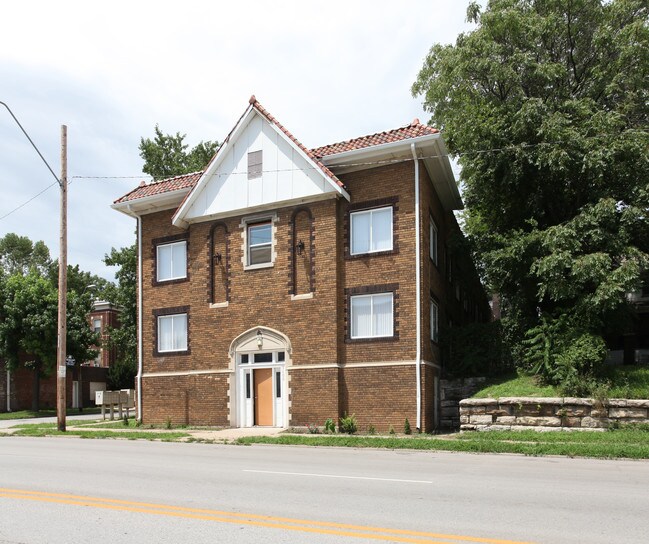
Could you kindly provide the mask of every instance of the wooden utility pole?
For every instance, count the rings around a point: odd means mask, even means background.
[[[61,125],[61,177],[59,181],[61,193],[60,206],[60,248],[58,294],[58,338],[57,361],[57,426],[59,431],[66,431],[66,353],[67,323],[66,319],[67,301],[67,126]]]

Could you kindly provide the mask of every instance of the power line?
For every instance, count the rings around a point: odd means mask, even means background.
[[[2,216],[0,216],[0,220],[4,220],[7,217],[25,206],[41,195],[53,186],[58,184],[58,181],[54,182],[26,201]]]
[[[545,146],[566,146],[572,142],[566,141],[556,141],[554,142],[542,142],[525,144],[525,143],[494,148],[468,151],[460,153],[454,155],[449,153],[417,157],[417,159],[454,158],[492,153],[496,153],[518,151],[522,149],[530,149]],[[107,180],[122,179],[135,179],[152,178],[154,183],[167,180],[176,177],[191,175],[192,173],[183,174],[169,175],[156,180],[154,176],[144,174],[140,175],[105,176],[85,176],[79,175],[71,176],[71,179],[103,179]],[[348,163],[338,163],[330,167],[326,165],[325,166],[329,168],[338,168],[368,166],[374,166],[386,164],[393,164],[414,161],[413,157],[409,156],[404,158]],[[269,169],[262,170],[262,173],[272,173],[311,170],[320,170],[320,166],[308,166],[303,168]],[[587,136],[580,139],[609,139],[610,135],[602,135],[600,136]],[[243,172],[232,172],[220,174],[212,174],[221,176],[230,175],[247,175],[247,171]],[[631,131],[643,133],[649,131],[649,129],[635,129]]]

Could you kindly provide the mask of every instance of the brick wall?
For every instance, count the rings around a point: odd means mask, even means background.
[[[164,422],[168,416],[174,421],[226,425],[234,406],[228,406],[233,365],[229,352],[231,342],[243,332],[256,327],[267,327],[287,335],[293,347],[287,370],[291,395],[288,425],[301,426],[354,412],[362,425],[374,425],[377,430],[400,429],[407,416],[414,429],[416,421],[416,380],[414,362],[416,353],[414,164],[407,162],[341,175],[352,201],[334,198],[276,210],[265,216],[273,220],[275,260],[271,268],[244,270],[244,216],[192,224],[187,231],[171,226],[172,210],[149,214],[142,217],[143,279],[143,369],[143,414],[145,422]],[[434,425],[435,402],[434,384],[441,358],[438,348],[430,342],[429,295],[431,291],[444,309],[449,289],[440,270],[431,265],[428,255],[429,209],[440,229],[440,260],[444,240],[457,226],[451,213],[444,213],[422,166],[422,289],[422,356],[430,365],[421,367],[423,429],[430,430]],[[387,291],[394,292],[394,337],[364,340],[349,338],[349,297],[354,294]],[[393,206],[394,250],[370,255],[352,256],[349,250],[350,212],[378,206]],[[189,343],[186,354],[157,354],[155,347],[156,315],[179,307],[188,313]],[[188,279],[162,283],[155,282],[155,246],[161,241],[181,236],[188,240]],[[295,249],[299,241],[304,242],[300,256]]]

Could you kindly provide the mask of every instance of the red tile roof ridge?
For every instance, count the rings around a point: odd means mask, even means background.
[[[396,128],[370,134],[318,147],[311,150],[315,156],[320,157],[374,146],[382,144],[433,134],[439,133],[439,129],[421,123],[417,117],[412,122]]]
[[[167,182],[190,176],[201,175],[205,171],[199,170],[194,172],[176,175],[171,177],[158,179],[153,179],[150,183],[143,182],[148,186],[153,185],[159,183]]]
[[[203,170],[191,173],[183,174],[163,179],[153,181],[149,183],[141,182],[140,185],[114,201],[114,205],[142,198],[184,189],[194,187],[203,172]]]

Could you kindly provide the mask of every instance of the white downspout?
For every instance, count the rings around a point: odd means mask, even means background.
[[[141,217],[137,215],[137,244],[138,266],[138,331],[137,335],[138,339],[138,363],[137,386],[137,421],[142,422],[142,385],[143,363],[143,340],[142,336],[143,328],[143,310],[142,306],[143,296],[142,288],[143,284],[142,277],[142,234]]]
[[[416,370],[416,427],[418,431],[422,431],[421,414],[422,395],[421,386],[421,273],[420,269],[421,265],[420,245],[420,193],[419,164],[414,143],[411,143],[411,150],[414,161],[415,175],[415,218],[416,264]]]

